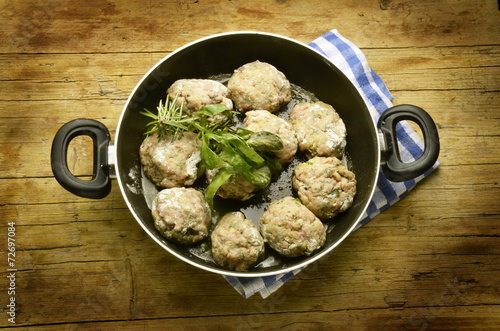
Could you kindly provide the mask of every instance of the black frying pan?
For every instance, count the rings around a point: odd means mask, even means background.
[[[345,75],[323,55],[304,44],[285,37],[266,33],[250,32],[233,32],[211,36],[191,43],[175,51],[163,59],[146,74],[133,91],[124,108],[117,129],[114,145],[110,143],[109,131],[99,122],[87,119],[77,119],[66,124],[57,132],[52,145],[51,163],[55,177],[62,186],[76,195],[88,198],[104,198],[110,191],[114,171],[123,196],[131,212],[142,227],[157,243],[174,255],[188,263],[209,271],[226,275],[253,277],[277,274],[305,266],[325,255],[341,242],[355,227],[362,217],[374,193],[380,169],[392,181],[402,181],[415,178],[431,168],[436,161],[439,153],[439,140],[435,124],[426,112],[416,106],[402,105],[391,108],[382,115],[378,124],[374,123],[365,102],[355,87]],[[175,80],[183,78],[206,78],[224,74],[228,75],[242,65],[257,60],[268,62],[283,72],[291,83],[313,93],[316,98],[333,106],[344,121],[347,129],[346,160],[357,178],[357,193],[351,208],[329,221],[327,239],[324,247],[310,257],[292,258],[282,258],[266,246],[267,257],[275,257],[274,261],[247,272],[232,272],[218,267],[210,258],[210,254],[202,250],[209,246],[208,240],[196,246],[184,246],[166,241],[155,229],[149,205],[152,196],[157,190],[140,174],[139,146],[144,138],[145,126],[149,119],[139,113],[145,108],[155,110],[160,99],[165,99],[167,89]],[[66,161],[67,150],[70,140],[79,135],[89,135],[94,141],[94,178],[89,181],[80,180],[69,172]],[[402,120],[411,120],[419,125],[424,135],[425,147],[423,155],[413,163],[404,163],[400,161],[395,132],[395,125]],[[215,199],[221,214],[228,210],[240,209],[257,224],[260,216],[270,200],[272,188],[254,197],[251,201],[242,204]],[[291,189],[291,179],[285,176],[293,171],[293,163],[282,177],[280,185],[288,185],[288,190],[280,191],[282,195],[295,194]],[[284,110],[280,116],[287,116]]]

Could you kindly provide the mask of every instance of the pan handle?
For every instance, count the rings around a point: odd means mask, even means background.
[[[392,181],[399,182],[409,180],[417,177],[423,174],[431,168],[437,160],[440,149],[440,145],[438,133],[435,123],[427,112],[416,106],[403,104],[391,108],[385,111],[380,117],[377,125],[383,135],[385,142],[385,152],[382,157],[385,158],[385,164],[382,164],[382,171],[387,178]],[[397,140],[396,129],[396,124],[404,120],[409,120],[415,122],[419,126],[422,131],[424,139],[424,150],[422,155],[417,160],[407,163],[401,161]]]
[[[59,129],[54,138],[51,150],[51,164],[53,173],[59,184],[72,193],[79,196],[87,198],[100,199],[105,197],[111,192],[111,181],[109,172],[108,155],[108,146],[110,142],[110,135],[108,129],[101,123],[95,120],[89,119],[76,119],[65,124]],[[69,171],[67,163],[67,153],[68,147],[72,139],[81,135],[90,136],[93,141],[94,150],[93,163],[93,178],[88,181],[77,178]]]

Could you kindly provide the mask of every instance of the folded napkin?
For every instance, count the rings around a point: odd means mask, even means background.
[[[365,57],[359,48],[343,37],[335,30],[331,30],[309,44],[309,46],[325,54],[355,85],[367,103],[370,112],[376,123],[384,111],[392,106],[392,96],[379,76],[370,68]],[[440,162],[436,162],[432,169],[423,175],[411,180],[398,183],[389,181],[381,171],[374,196],[356,229],[365,224],[374,217],[401,199],[420,181],[438,166]],[[279,275],[256,278],[250,277],[239,277],[225,276],[226,280],[243,296],[247,299],[258,291],[264,299],[274,292],[287,281],[303,269],[299,269]],[[401,122],[397,127],[397,132],[400,155],[403,162],[410,162],[419,158],[423,151],[423,142],[409,125],[405,122]]]

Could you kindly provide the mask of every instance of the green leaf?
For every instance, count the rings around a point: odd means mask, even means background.
[[[200,162],[198,166],[197,173],[197,178],[201,178],[205,173],[205,172],[207,169],[207,167],[205,163],[204,162]]]
[[[271,180],[271,178],[270,174],[253,168],[248,169],[248,170],[240,172],[241,175],[249,182],[253,185],[260,189],[263,189],[270,185]]]
[[[223,104],[213,104],[201,107],[199,111],[195,113],[194,117],[200,121],[200,122],[204,120],[206,122],[203,125],[205,129],[213,131],[218,130],[222,128],[226,130],[228,126],[233,124],[233,113],[228,107]]]
[[[220,159],[226,163],[225,167],[229,170],[234,173],[238,173],[252,168],[252,166],[246,162],[246,160],[237,153],[233,147],[227,143],[226,143],[223,149],[219,155]]]
[[[248,164],[249,164],[254,168],[260,168],[265,164],[265,160],[252,148],[248,146],[246,142],[238,136],[231,134],[227,133],[223,133],[221,136],[233,147],[238,154],[246,160]]]
[[[224,112],[228,112],[230,111],[228,107],[223,104],[213,104],[209,105],[206,105],[200,108],[200,110],[195,114],[200,115],[205,115],[209,117],[211,117]]]
[[[260,131],[253,134],[247,141],[248,146],[249,146],[255,150],[262,151],[272,151],[274,152],[283,149],[283,142],[281,138],[275,134],[267,131]]]
[[[221,186],[230,178],[232,174],[229,170],[225,169],[221,169],[217,174],[210,184],[207,188],[205,193],[205,197],[211,209],[214,210],[213,201],[213,199],[216,193]]]
[[[213,169],[221,167],[223,167],[225,164],[221,159],[210,147],[210,138],[208,134],[206,134],[203,136],[200,154],[203,162],[207,167],[209,169]]]
[[[236,173],[242,175],[246,179],[253,185],[259,188],[264,188],[268,186],[270,182],[271,178],[270,173],[268,174],[257,169],[262,167],[255,167],[245,158],[230,144],[226,140],[224,148],[220,154],[218,155],[220,159],[225,163],[224,168],[232,173]],[[265,160],[261,156],[257,154],[259,158],[263,160],[265,165]]]
[[[236,129],[236,134],[242,138],[242,139],[247,140],[254,134],[254,132],[245,128],[240,127]]]
[[[272,155],[269,155],[265,152],[264,157],[266,159],[266,163],[270,170],[272,179],[278,179],[279,176],[283,169],[283,165],[281,163],[277,158]]]

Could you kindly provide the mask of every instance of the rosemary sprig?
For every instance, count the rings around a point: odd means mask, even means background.
[[[189,119],[183,112],[184,101],[183,99],[179,108],[176,103],[178,97],[178,93],[172,101],[167,97],[164,105],[161,99],[157,108],[157,115],[146,109],[140,113],[153,119],[154,120],[146,124],[147,131],[144,134],[149,135],[157,132],[160,140],[170,136],[173,141],[180,138],[184,131],[188,130],[188,128],[184,123],[189,123]]]

